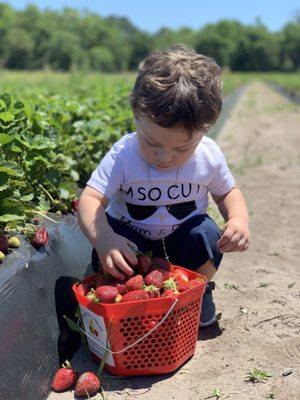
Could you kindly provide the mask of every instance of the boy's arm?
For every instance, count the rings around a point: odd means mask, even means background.
[[[109,199],[99,192],[91,187],[86,186],[80,197],[78,213],[78,220],[81,230],[91,243],[95,247],[97,243],[100,239],[106,233],[114,233],[108,222],[105,214],[105,210],[108,204]]]
[[[246,203],[243,195],[240,189],[235,186],[226,194],[221,196],[213,195],[212,193],[212,197],[219,209],[219,210],[226,222],[224,231],[221,238],[218,242],[220,252],[244,251],[249,247],[250,234],[248,225],[249,223],[249,218]]]
[[[137,247],[134,243],[120,235],[116,234],[108,223],[105,211],[109,201],[109,199],[99,192],[91,187],[87,186],[82,193],[80,198],[78,212],[78,221],[83,233],[91,243],[98,253],[104,271],[108,273],[116,278],[121,280],[125,277],[123,273],[130,276],[134,273],[128,262],[132,265],[137,265],[137,260],[136,255],[132,249]]]

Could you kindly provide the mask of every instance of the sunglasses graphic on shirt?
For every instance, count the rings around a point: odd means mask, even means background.
[[[146,206],[129,203],[126,203],[127,209],[129,214],[133,219],[138,220],[143,220],[149,217],[154,214],[158,210],[157,206],[145,205]],[[183,219],[197,209],[195,201],[191,201],[189,202],[179,203],[166,206],[168,212],[174,217],[179,220]]]

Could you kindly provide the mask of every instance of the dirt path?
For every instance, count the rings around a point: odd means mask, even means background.
[[[278,400],[300,400],[300,272],[299,268],[300,246],[300,107],[293,105],[268,87],[260,83],[251,83],[245,91],[217,140],[223,150],[248,203],[251,220],[252,243],[247,253],[227,253],[215,281],[217,285],[214,296],[218,311],[223,314],[218,327],[202,329],[194,357],[174,374],[160,377],[140,377],[129,379],[103,379],[103,385],[109,400],[139,399],[144,400],[196,399],[219,398],[212,395],[214,388],[221,391],[220,399],[244,400],[274,398]],[[255,368],[271,372],[273,376],[262,383],[245,382],[246,374]],[[74,358],[75,365],[84,369],[88,363],[86,356],[80,351]],[[50,395],[49,400],[73,400],[72,393]],[[291,374],[283,376],[290,369]]]

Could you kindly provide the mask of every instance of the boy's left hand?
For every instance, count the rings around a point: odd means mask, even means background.
[[[224,230],[222,235],[220,239],[217,243],[220,253],[228,252],[239,251],[241,252],[247,250],[249,245],[250,235],[249,229],[247,221],[237,218],[231,218],[226,222]]]

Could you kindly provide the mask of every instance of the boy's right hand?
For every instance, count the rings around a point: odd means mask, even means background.
[[[96,250],[98,254],[103,270],[117,279],[121,280],[125,279],[125,276],[131,276],[134,272],[128,263],[132,265],[137,265],[138,261],[135,253],[133,249],[137,249],[137,246],[132,242],[126,238],[113,232],[114,233],[108,232],[110,233],[104,233],[101,237],[99,244],[95,245]]]

